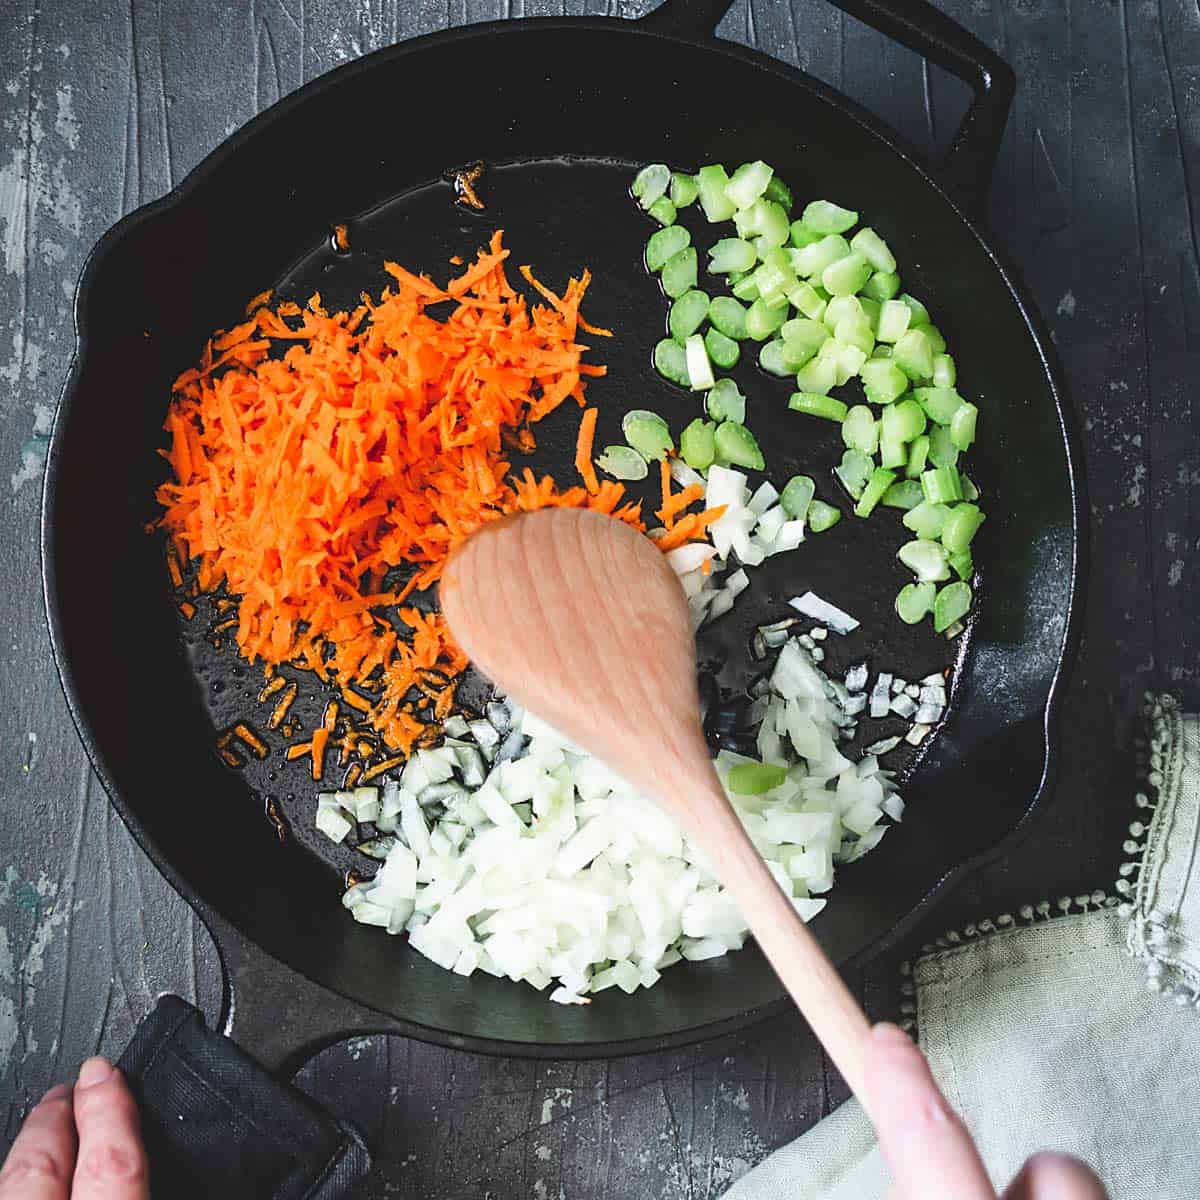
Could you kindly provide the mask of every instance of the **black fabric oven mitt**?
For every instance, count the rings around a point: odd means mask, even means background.
[[[139,1026],[118,1064],[138,1101],[151,1171],[152,1196],[157,1200],[337,1200],[354,1195],[370,1170],[371,1157],[360,1135],[289,1084],[278,1080],[228,1039],[208,1029],[200,1011],[176,996],[164,996]]]

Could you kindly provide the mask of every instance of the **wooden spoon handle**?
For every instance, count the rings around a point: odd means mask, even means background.
[[[813,1031],[856,1095],[863,1100],[863,1064],[870,1028],[867,1017],[825,953],[776,882],[715,780],[712,806],[706,806],[702,818],[690,831],[708,855],[719,879],[733,896],[759,945]]]

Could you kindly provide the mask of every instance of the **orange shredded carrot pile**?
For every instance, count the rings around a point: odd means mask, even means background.
[[[197,367],[178,376],[165,425],[171,443],[164,453],[175,477],[158,490],[165,526],[180,557],[197,560],[198,586],[208,593],[224,584],[237,599],[236,641],[243,657],[272,666],[290,662],[333,680],[354,712],[394,751],[407,754],[431,720],[447,717],[465,660],[439,616],[403,604],[408,595],[437,581],[450,551],[481,524],[515,511],[555,505],[594,508],[643,529],[639,504],[626,502],[623,487],[582,471],[587,486],[560,490],[552,478],[512,477],[506,444],[533,445],[526,429],[571,398],[583,406],[585,381],[606,368],[586,363],[576,334],[585,327],[578,310],[591,278],[586,271],[558,296],[521,269],[547,303],[532,306],[507,282],[502,234],[498,231],[472,264],[442,287],[391,262],[385,266],[394,283],[377,302],[367,297],[351,312],[327,313],[316,295],[303,310],[292,302],[256,308],[244,322],[211,338]],[[323,722],[306,745],[292,746],[288,757],[311,755],[314,778],[321,774],[331,731]],[[703,536],[702,514],[676,523],[673,537]],[[579,439],[590,471],[595,409]],[[382,582],[391,568],[409,568],[411,578],[391,589]],[[426,309],[447,300],[454,306],[439,320]],[[281,358],[270,351],[289,342]]]

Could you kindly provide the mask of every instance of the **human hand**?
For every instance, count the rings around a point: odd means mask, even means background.
[[[980,1156],[964,1124],[939,1091],[923,1055],[908,1036],[895,1025],[883,1024],[874,1026],[865,1074],[865,1103],[870,1112],[894,1185],[893,1200],[998,1200]],[[999,1200],[1107,1200],[1103,1186],[1090,1168],[1070,1156],[1046,1151],[1029,1158]]]
[[[0,1171],[0,1200],[149,1200],[148,1165],[140,1133],[137,1107],[119,1071],[102,1058],[93,1058],[84,1063],[74,1089],[64,1084],[50,1090],[27,1117]]]

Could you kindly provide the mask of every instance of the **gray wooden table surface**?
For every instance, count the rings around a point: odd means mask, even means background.
[[[208,935],[137,850],[90,773],[61,699],[43,627],[36,531],[40,479],[53,408],[72,351],[71,294],[87,249],[123,213],[164,193],[227,135],[263,107],[334,65],[399,39],[474,20],[562,12],[562,5],[506,0],[252,0],[0,0],[0,466],[4,469],[0,630],[0,1093],[10,1140],[30,1102],[95,1051],[117,1054],[160,990],[174,990],[216,1015],[219,971]],[[1064,708],[1064,760],[1054,805],[1015,853],[968,882],[938,915],[948,925],[1033,900],[1103,887],[1113,878],[1126,811],[1132,712],[1144,686],[1171,687],[1195,704],[1200,692],[1197,487],[1200,483],[1200,285],[1194,193],[1200,174],[1200,14],[1193,0],[943,0],[941,5],[1015,65],[1020,86],[993,192],[991,221],[999,242],[1019,264],[1053,330],[1084,425],[1094,526],[1085,641]],[[795,1020],[783,1019],[737,1039],[658,1056],[581,1064],[486,1059],[396,1039],[363,1039],[327,1050],[300,1073],[305,1088],[360,1123],[387,1158],[379,1194],[448,1198],[709,1197],[837,1104],[844,1089]],[[820,0],[736,0],[719,33],[802,67],[881,114],[930,155],[947,139],[964,101],[959,87]],[[890,961],[857,980],[872,1010],[886,1016],[895,1001]],[[636,15],[649,4],[570,0],[566,10]]]

